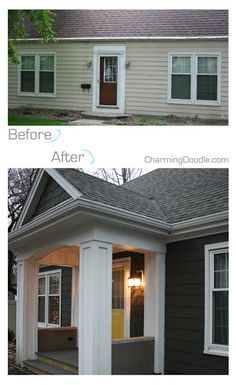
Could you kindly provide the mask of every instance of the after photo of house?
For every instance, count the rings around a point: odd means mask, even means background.
[[[9,125],[157,125],[228,125],[228,11],[221,9],[149,10],[143,9],[71,10],[9,10],[9,77],[8,81],[9,113]]]
[[[11,262],[10,281],[17,303],[15,313],[15,341],[16,349],[12,356],[9,374],[17,374],[14,370],[28,374],[74,375],[81,374],[130,374],[137,375],[170,374],[215,375],[228,374],[228,189],[228,168],[160,168],[150,171],[139,169],[49,169],[9,169],[9,258]]]

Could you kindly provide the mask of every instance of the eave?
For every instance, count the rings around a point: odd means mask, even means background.
[[[186,40],[221,40],[228,40],[228,36],[227,35],[223,35],[221,36],[163,36],[135,36],[116,37],[118,36],[111,37],[113,36],[107,37],[97,37],[93,36],[89,37],[62,37],[64,38],[56,37],[55,40],[58,41],[131,41],[129,40],[138,41],[148,40],[155,41],[159,41]],[[26,38],[24,39],[16,39],[16,41],[23,42],[43,41],[42,40],[41,38]]]

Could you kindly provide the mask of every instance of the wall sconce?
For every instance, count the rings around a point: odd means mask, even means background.
[[[126,68],[129,69],[131,65],[131,63],[132,62],[128,61],[126,63]]]
[[[131,273],[129,278],[128,279],[128,287],[143,287],[144,285],[143,275],[143,271],[141,270],[137,271],[135,272],[137,273]]]
[[[89,69],[92,65],[92,60],[88,60],[87,62],[87,66]]]

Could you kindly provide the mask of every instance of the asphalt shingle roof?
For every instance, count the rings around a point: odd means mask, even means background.
[[[150,198],[154,198],[167,217],[170,223],[179,222],[190,219],[221,212],[228,210],[228,169],[222,169],[205,168],[195,169],[191,169],[158,169],[143,175],[138,178],[123,185],[123,188],[132,191],[138,192],[143,195]]]
[[[167,217],[165,216],[157,203],[136,192],[123,189],[121,187],[75,169],[57,169],[68,181],[82,193],[82,197],[92,201],[98,202],[122,209],[156,219],[166,221]]]
[[[228,10],[198,10],[191,9],[179,10],[136,10],[124,9],[113,10],[54,10],[55,15],[54,30],[59,38],[77,38],[120,37],[165,37],[193,37],[228,36]],[[26,21],[27,30],[30,38],[38,38],[36,28]]]
[[[75,169],[57,169],[61,174],[75,187],[83,194],[82,198],[98,202],[156,219],[171,223],[181,222],[185,220],[222,212],[228,210],[228,169],[210,169],[202,168],[200,169],[157,169],[141,176],[121,186],[118,186],[98,178]]]

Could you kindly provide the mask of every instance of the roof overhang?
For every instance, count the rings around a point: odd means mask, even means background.
[[[12,247],[24,241],[30,240],[31,236],[36,236],[42,231],[50,229],[56,230],[58,225],[66,224],[72,226],[73,223],[82,224],[89,221],[100,222],[118,225],[154,234],[164,239],[168,242],[222,232],[226,232],[228,228],[228,212],[224,212],[206,216],[177,223],[170,224],[165,222],[111,206],[97,202],[92,201],[82,198],[75,199],[71,198],[48,211],[40,215],[9,234],[9,246]]]

